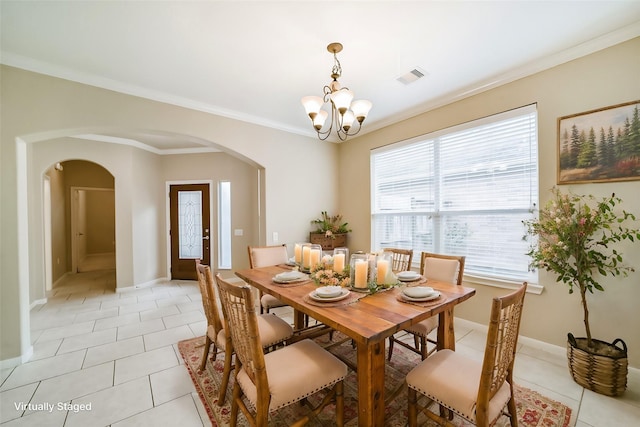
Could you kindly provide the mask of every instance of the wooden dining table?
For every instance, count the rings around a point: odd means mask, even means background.
[[[327,304],[315,304],[309,301],[308,295],[318,287],[311,279],[295,286],[289,285],[284,286],[273,281],[274,275],[288,271],[291,267],[283,265],[235,271],[237,276],[264,293],[272,295],[294,308],[294,320],[296,328],[302,327],[304,313],[353,339],[357,348],[358,407],[358,426],[383,426],[385,409],[384,383],[385,357],[385,342],[388,337],[412,325],[435,315],[439,315],[438,338],[438,347],[455,350],[454,319],[454,306],[475,295],[475,289],[444,282],[429,280],[427,285],[440,292],[442,296],[438,300],[426,306],[422,306],[398,300],[399,287],[365,296],[352,303],[343,305]]]

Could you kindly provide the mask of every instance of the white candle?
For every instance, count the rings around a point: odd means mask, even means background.
[[[342,273],[344,271],[345,261],[345,254],[343,253],[339,253],[334,255],[333,260],[333,270],[338,273]]]
[[[380,284],[386,284],[386,280],[389,269],[389,261],[384,259],[381,259],[377,261],[377,283]]]
[[[302,262],[303,268],[308,269],[310,266],[310,257],[311,247],[309,246],[304,246],[302,249]]]
[[[310,249],[310,264],[309,268],[312,269],[318,264],[319,264],[321,256],[321,250],[319,249]]]
[[[354,287],[359,288],[366,288],[367,286],[368,266],[368,262],[364,260],[359,260],[355,262],[355,272]]]
[[[294,253],[295,261],[297,264],[301,264],[302,256],[302,248],[300,244],[295,244],[294,249]]]

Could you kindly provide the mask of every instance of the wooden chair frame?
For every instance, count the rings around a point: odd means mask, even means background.
[[[392,261],[392,271],[395,273],[403,271],[409,271],[411,268],[413,256],[413,249],[389,248],[384,248],[383,251],[386,252],[390,252],[393,254]]]
[[[496,420],[489,420],[489,407],[491,400],[506,381],[509,385],[510,391],[510,398],[507,403],[508,414],[512,427],[517,427],[518,423],[513,388],[513,369],[519,332],[524,299],[526,294],[527,283],[525,282],[519,289],[504,296],[493,299],[485,349],[478,389],[475,414],[475,420],[468,419],[480,427],[491,426]],[[432,412],[425,406],[417,405],[418,393],[414,388],[408,387],[408,398],[409,427],[417,427],[417,415],[419,410],[441,425],[453,426],[447,410],[455,412],[455,409],[446,405],[447,402],[440,402],[441,410],[439,414]]]
[[[437,350],[437,341],[431,339],[426,336],[414,334],[414,346],[412,346],[403,341],[397,339],[392,334],[389,338],[388,360],[391,360],[394,344],[397,343],[402,346],[421,355],[422,361]],[[425,276],[425,266],[427,258],[435,258],[447,260],[454,260],[458,261],[458,273],[455,284],[459,286],[462,285],[466,256],[460,256],[441,254],[426,252],[421,252],[420,273]],[[430,351],[426,344],[431,343],[435,345]]]
[[[213,352],[212,361],[216,360],[219,349],[218,348],[217,338],[220,332],[226,329],[219,312],[213,276],[209,266],[202,264],[198,258],[195,261],[199,285],[202,296],[203,306],[207,320],[207,332],[205,335],[205,342],[203,354],[199,368],[199,372],[205,369],[211,345],[214,347]],[[233,350],[229,334],[225,333],[225,342],[224,347],[225,359],[221,384],[218,396],[218,405],[222,406],[224,402],[232,368]]]
[[[205,335],[205,342],[202,359],[199,367],[199,371],[203,371],[206,367],[211,346],[213,343],[213,355],[211,360],[215,361],[219,352],[224,351],[225,357],[221,385],[218,394],[218,405],[223,406],[230,377],[233,367],[233,347],[231,343],[231,336],[227,332],[226,321],[220,315],[219,301],[216,292],[216,287],[213,275],[209,266],[201,264],[200,260],[195,260],[196,271],[203,300],[203,306],[207,320],[207,332]],[[285,341],[281,341],[265,350],[270,350]],[[218,342],[220,336],[224,336],[224,344]],[[295,340],[292,334],[290,338],[285,338],[287,342]]]
[[[286,250],[286,245],[273,245],[271,246],[248,246],[248,250],[249,262],[250,268],[264,267],[265,265],[258,263],[254,260],[254,250],[268,250],[278,248],[285,248]],[[260,311],[261,314],[265,313],[269,313],[271,308],[282,307],[288,306],[283,302],[281,302],[281,305],[268,307],[264,307],[262,303],[262,299],[263,295],[262,291],[259,291],[259,295]],[[285,262],[288,260],[284,259],[283,261]]]
[[[269,407],[271,398],[263,349],[260,345],[255,305],[250,287],[246,284],[234,285],[223,280],[220,275],[216,275],[216,281],[220,295],[224,317],[228,319],[232,344],[236,353],[236,377],[242,368],[256,386],[257,394],[257,405],[255,417],[242,399],[242,389],[236,379],[233,391],[233,400],[230,421],[232,427],[237,424],[238,408],[242,411],[251,425],[260,427],[268,425]],[[334,400],[336,401],[336,420],[338,426],[342,426],[344,415],[343,381],[339,381],[332,388],[317,407],[312,409],[311,414],[316,415],[322,411],[327,404]],[[308,415],[293,423],[292,426],[302,426],[310,420]]]

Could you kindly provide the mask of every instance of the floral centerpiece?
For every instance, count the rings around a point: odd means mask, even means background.
[[[322,258],[321,262],[317,264],[311,269],[310,276],[318,286],[334,286],[349,287],[351,283],[349,268],[347,264],[342,272],[338,272],[334,271],[333,266],[332,257],[326,256]]]
[[[527,228],[527,235],[534,238],[527,254],[531,257],[530,267],[543,269],[555,273],[557,282],[568,284],[570,295],[577,288],[581,297],[586,338],[575,338],[570,333],[568,351],[573,378],[580,384],[595,391],[617,396],[626,386],[626,345],[619,338],[611,344],[598,340],[592,339],[589,321],[589,312],[587,302],[587,292],[605,291],[599,281],[601,275],[626,276],[635,269],[623,264],[622,255],[612,244],[626,240],[634,242],[640,239],[640,230],[626,226],[628,221],[635,221],[635,216],[628,211],[615,212],[614,209],[623,201],[614,195],[598,199],[591,195],[585,196],[561,193],[558,188],[552,188],[553,197],[539,213],[539,218],[523,222]],[[595,381],[591,378],[578,378],[582,375],[590,376],[599,370],[603,371],[602,377]],[[607,382],[609,378],[617,384],[597,389],[592,384]],[[602,356],[598,367],[588,365],[595,358],[586,354]],[[585,354],[582,360],[573,364],[573,354]],[[624,370],[608,366],[621,363],[619,359],[624,359]],[[623,343],[624,351],[615,346],[617,340]],[[625,376],[618,381],[615,377],[614,372]]]

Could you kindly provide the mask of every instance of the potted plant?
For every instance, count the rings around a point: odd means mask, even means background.
[[[615,207],[623,201],[614,195],[598,199],[591,195],[562,194],[557,188],[552,188],[553,197],[539,213],[539,218],[523,222],[527,228],[527,236],[533,237],[528,254],[531,258],[530,267],[543,269],[555,273],[557,281],[568,285],[570,295],[577,289],[581,297],[586,338],[574,338],[570,332],[567,346],[571,375],[577,383],[596,392],[614,396],[621,394],[626,388],[627,367],[626,344],[620,338],[611,343],[592,339],[589,321],[587,294],[605,290],[599,282],[601,275],[626,276],[635,269],[623,264],[622,254],[617,251],[613,244],[624,240],[635,241],[640,239],[640,230],[628,227],[626,221],[635,221],[635,216],[628,211],[614,212]],[[622,343],[622,349],[616,345]]]
[[[337,247],[342,247],[346,246],[347,234],[352,230],[348,228],[348,223],[343,221],[342,215],[339,214],[331,216],[326,211],[322,211],[320,218],[312,220],[311,223],[315,225],[315,230],[310,233],[310,242],[316,244],[320,244],[324,250],[332,250]]]

